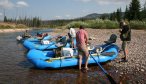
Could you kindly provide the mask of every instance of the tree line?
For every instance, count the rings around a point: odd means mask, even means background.
[[[145,3],[143,7],[144,8],[141,8],[140,1],[138,0],[132,0],[130,4],[128,5],[130,6],[126,6],[125,12],[122,12],[121,8],[118,8],[116,12],[111,13],[110,17],[107,17],[111,20],[115,20],[120,21],[121,19],[125,19],[129,21],[133,20],[137,20],[141,21],[146,20],[146,1]]]
[[[40,18],[39,17],[27,18],[28,17],[16,19],[8,18],[5,16],[4,17],[4,22],[10,22],[18,24],[23,24],[29,27],[40,27],[41,26],[41,22],[42,22]]]

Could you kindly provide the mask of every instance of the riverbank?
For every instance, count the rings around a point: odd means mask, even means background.
[[[28,28],[24,29],[0,29],[0,33],[4,33],[17,32],[22,32],[26,30],[32,30]]]
[[[46,29],[46,30],[49,29],[49,28],[43,28],[41,29],[41,28],[11,28],[11,29],[0,29],[0,33],[13,33],[13,32],[24,32],[25,30],[45,30]],[[60,29],[56,29],[54,28],[55,31],[58,31],[59,30],[60,31]],[[50,28],[50,29],[52,29]]]
[[[145,60],[146,54],[146,31],[144,30],[132,30],[132,35],[131,33],[132,38],[130,43],[128,45],[129,52],[127,57],[128,61],[129,62],[119,62],[119,61],[123,56],[123,52],[119,53],[119,55],[115,60],[108,63],[107,64],[111,66],[112,70],[114,70],[114,73],[112,73],[108,72],[113,75],[116,80],[120,80],[119,79],[121,80],[116,82],[121,82],[123,84],[127,83],[134,84],[142,84],[146,83],[146,72],[145,74],[146,68],[146,58]],[[94,45],[103,44],[104,42],[104,41],[108,40],[111,34],[116,34],[118,37],[116,44],[120,47],[121,45],[121,41],[119,37],[119,33],[120,34],[118,29],[87,29],[88,33],[89,33],[89,37],[93,37],[96,39],[94,40],[88,40]],[[62,34],[62,35],[66,35],[68,31],[67,29],[65,30],[59,30],[59,29],[55,31],[57,32],[50,32],[51,35]],[[116,76],[120,76],[121,77],[116,77]],[[78,31],[78,29],[75,30]],[[108,70],[107,68],[106,70]]]

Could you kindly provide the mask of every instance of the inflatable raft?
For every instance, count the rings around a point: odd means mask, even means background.
[[[44,37],[45,38],[34,37],[25,38],[21,36],[17,36],[16,39],[18,41],[23,43],[25,40],[32,42],[40,42],[42,40],[48,40],[52,38],[52,36],[48,35]]]
[[[70,42],[67,41],[65,36],[64,36],[59,40],[61,41],[50,41],[46,44],[44,44],[45,40],[38,42],[34,42],[26,40],[25,40],[23,44],[25,48],[30,49],[28,50],[32,49],[43,50],[53,49],[56,49],[61,46],[58,45],[62,44],[62,46],[66,47],[70,47]],[[76,43],[76,40],[74,40],[74,43]]]
[[[69,51],[67,52],[64,50],[62,51],[61,49],[61,53],[63,53],[60,57],[56,57],[56,53],[52,50],[53,51],[43,51],[32,49],[34,50],[30,50],[27,55],[27,59],[36,67],[40,69],[51,68],[56,68],[69,67],[78,65],[78,59],[77,55],[78,53],[76,49],[65,49]],[[98,47],[96,47],[91,50],[90,51],[90,55],[91,55],[95,58],[96,61],[101,63],[102,62],[106,62],[114,60],[118,55],[118,51],[119,49],[117,45],[115,44],[105,44],[103,45],[102,45]],[[88,62],[89,64],[93,64],[96,63],[92,57],[90,56],[89,57]],[[84,59],[82,64],[86,63]],[[70,56],[66,53],[70,53],[70,55],[73,55],[71,56]]]

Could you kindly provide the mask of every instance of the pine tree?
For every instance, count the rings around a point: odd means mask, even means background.
[[[124,15],[124,19],[126,19],[130,20],[129,16],[130,18],[130,15],[129,10],[127,6],[126,7]]]
[[[145,3],[141,13],[141,16],[142,20],[146,20],[146,0]]]
[[[102,14],[100,17],[100,19],[106,20],[104,19],[109,19],[109,15],[107,14]]]
[[[129,6],[129,13],[130,15],[129,20],[140,20],[141,19],[140,14],[140,7],[141,9],[139,0],[132,0],[132,1]]]
[[[122,18],[122,11],[120,7],[118,10],[117,8],[116,17],[118,22],[120,22],[120,21]]]
[[[114,12],[110,14],[110,20],[114,20],[115,22],[116,18],[116,12]]]
[[[146,0],[143,8],[145,11],[146,9]]]
[[[7,22],[8,21],[6,16],[4,16],[4,22]]]

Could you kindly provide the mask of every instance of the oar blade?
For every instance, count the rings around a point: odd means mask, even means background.
[[[111,84],[117,84],[115,80],[108,74],[106,74],[107,77]]]

